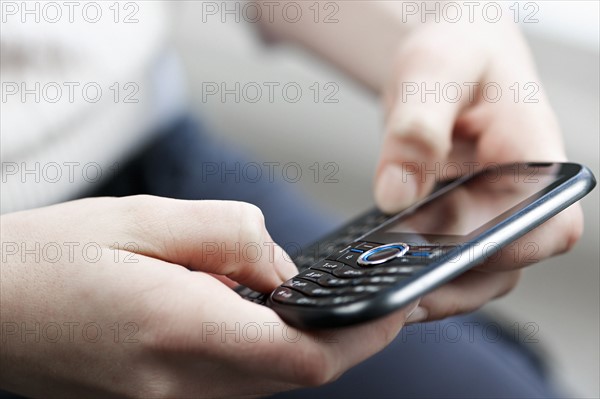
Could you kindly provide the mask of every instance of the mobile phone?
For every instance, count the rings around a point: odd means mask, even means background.
[[[294,259],[300,271],[298,275],[287,281],[267,296],[242,287],[237,291],[247,299],[271,307],[283,320],[296,327],[313,329],[339,327],[360,323],[389,314],[481,263],[515,240],[557,214],[583,197],[595,187],[596,181],[590,170],[582,165],[571,163],[519,163],[491,166],[479,172],[444,183],[428,197],[396,215],[385,215],[374,210],[353,221],[312,246]]]

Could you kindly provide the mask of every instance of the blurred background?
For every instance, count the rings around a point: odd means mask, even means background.
[[[325,208],[343,219],[351,217],[373,206],[372,179],[381,141],[383,117],[378,99],[336,70],[297,48],[265,45],[250,23],[223,23],[217,18],[200,21],[202,2],[178,2],[175,29],[175,38],[189,78],[188,87],[194,109],[213,130],[238,143],[264,161],[300,164],[305,172],[316,163],[322,174],[316,183],[312,176],[300,179],[297,185]],[[557,381],[578,397],[600,397],[599,334],[600,297],[599,286],[599,189],[582,201],[586,220],[586,230],[582,239],[571,253],[544,262],[528,269],[517,289],[508,296],[487,306],[486,310],[525,329],[521,334],[539,342],[532,344],[546,356]],[[595,1],[537,1],[536,22],[521,24],[533,51],[541,77],[562,126],[570,159],[587,165],[599,176],[600,129],[599,120],[599,3]],[[276,91],[275,101],[221,101],[219,96],[206,96],[207,84],[225,82],[230,88],[236,84],[278,82],[282,85],[292,82],[303,88],[305,93],[297,103],[281,100],[281,91]],[[330,161],[340,167],[334,177],[337,182],[329,182],[323,177],[334,170],[325,168]],[[316,102],[310,87],[319,83],[320,98]],[[324,102],[327,95],[338,102]]]

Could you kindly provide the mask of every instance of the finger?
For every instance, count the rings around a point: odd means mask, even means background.
[[[538,103],[516,104],[505,95],[496,104],[485,103],[465,114],[461,124],[471,130],[469,134],[477,136],[476,158],[481,164],[494,163],[506,163],[532,161],[547,162],[558,162],[567,160],[558,124],[544,96],[540,98]]]
[[[462,95],[466,83],[479,81],[484,67],[482,61],[465,63],[462,52],[470,53],[471,49],[460,49],[456,55],[456,46],[448,42],[446,47],[438,42],[430,44],[425,40],[419,43],[406,45],[400,58],[402,64],[398,69],[397,85],[392,94],[391,108],[385,129],[385,135],[375,181],[375,198],[380,208],[387,212],[395,212],[409,205],[429,192],[433,186],[441,163],[446,160],[451,149],[453,127],[459,114],[474,98],[468,95]],[[456,86],[461,89],[460,96],[449,95]]]
[[[277,364],[281,373],[279,377],[299,386],[319,386],[334,381],[346,371],[385,348],[397,335],[405,323],[411,312],[416,308],[418,300],[397,311],[385,317],[360,325],[336,329],[314,332],[299,331],[288,327],[286,334],[288,338],[280,341],[280,346],[275,345],[264,352],[264,359],[270,364]],[[289,339],[301,333],[299,341]]]
[[[233,289],[240,285],[240,284],[226,276],[212,273],[209,273],[210,277],[211,276],[222,283],[228,287]]]
[[[456,123],[463,134],[476,140],[476,162],[481,165],[530,161],[565,161],[566,157],[558,123],[553,113],[548,100],[533,69],[526,69],[519,74],[514,73],[511,82],[530,88],[527,94],[536,94],[526,101],[523,97],[516,103],[514,96],[506,93],[496,102],[482,102],[463,113]],[[570,207],[513,243],[504,248],[484,264],[479,269],[494,271],[520,268],[554,255],[563,253],[571,249],[583,232],[583,218],[580,205],[576,204]],[[500,80],[507,82],[509,78],[505,69],[490,72]]]
[[[471,270],[423,297],[418,310],[414,313],[420,317],[413,317],[409,322],[420,322],[437,320],[456,315],[475,311],[492,299],[502,296],[511,291],[516,285],[520,276],[520,270],[498,273],[484,273]]]
[[[127,222],[127,227],[119,232],[122,242],[134,240],[141,254],[181,265],[189,269],[226,276],[232,280],[257,290],[269,291],[297,273],[296,267],[278,245],[274,243],[266,229],[262,212],[256,207],[247,203],[228,201],[186,201],[147,196],[136,196],[118,199],[118,206]]]
[[[491,255],[484,264],[475,269],[490,272],[514,270],[539,262],[549,257],[567,252],[572,249],[583,233],[583,215],[579,204],[574,204],[540,226]],[[490,251],[495,250],[494,245],[489,246]]]
[[[221,286],[210,284],[209,276],[199,276],[195,279],[202,283],[202,294],[189,278],[182,285],[183,296],[198,304],[198,311],[186,318],[186,323],[199,327],[185,330],[185,336],[176,340],[190,345],[181,349],[193,356],[201,355],[207,358],[220,360],[246,369],[248,373],[260,373],[261,378],[271,378],[297,386],[316,386],[332,381],[345,371],[381,350],[394,339],[417,304],[418,300],[385,317],[360,325],[336,329],[313,331],[299,330],[286,324],[269,308],[242,300],[237,295]],[[254,363],[247,359],[258,358],[270,367],[257,370]],[[200,299],[208,295],[218,301],[219,307]]]
[[[530,161],[561,161],[566,159],[559,125],[548,98],[538,77],[527,47],[520,37],[516,40],[515,52],[524,62],[515,64],[512,59],[497,59],[490,63],[480,86],[479,101],[460,115],[456,127],[461,134],[477,141],[477,161],[484,163],[490,162],[503,163]],[[485,95],[483,87],[497,86],[496,93]]]

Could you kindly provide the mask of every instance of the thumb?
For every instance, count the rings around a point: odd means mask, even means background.
[[[187,201],[148,196],[135,196],[119,199],[124,210],[135,207],[136,212],[125,212],[125,218],[129,219],[125,233],[129,242],[133,238],[138,245],[141,254],[184,266],[191,270],[221,275],[256,290],[265,291],[271,290],[297,273],[296,267],[281,247],[274,243],[266,229],[263,215],[259,208],[247,203],[231,201]]]

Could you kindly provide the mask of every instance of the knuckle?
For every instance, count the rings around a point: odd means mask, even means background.
[[[156,215],[161,209],[159,205],[159,199],[160,198],[148,195],[137,195],[120,198],[118,199],[121,211],[131,219],[135,223],[137,223],[145,221]]]
[[[439,45],[439,35],[437,39],[429,36],[418,35],[408,36],[402,44],[396,60],[398,67],[402,69],[406,64],[406,60],[412,60],[412,65],[409,66],[423,65],[424,62],[436,65],[442,65],[447,63],[450,55],[444,47]]]
[[[445,295],[440,295],[439,297],[435,298],[432,305],[428,306],[430,319],[441,320],[453,316],[473,311],[479,308],[481,305],[455,292],[450,292]]]
[[[293,364],[293,370],[294,378],[299,385],[306,387],[317,387],[331,382],[340,375],[335,369],[332,363],[331,358],[322,348],[314,348],[314,349],[304,351],[301,356],[297,357]]]
[[[168,201],[174,200],[148,195],[136,195],[117,199],[120,203],[120,212],[123,220],[128,221],[120,226],[125,226],[125,230],[132,239],[138,240],[151,251],[159,251],[169,250],[164,239],[164,231],[170,231],[166,228],[175,214],[172,212],[181,212],[179,207],[170,207]]]
[[[531,151],[520,146],[496,145],[480,145],[477,149],[477,157],[492,165],[497,165],[500,163],[519,162],[523,162],[531,159]]]
[[[238,203],[237,215],[239,222],[239,242],[260,242],[264,236],[265,228],[265,220],[262,211],[256,206],[252,204],[241,202]]]
[[[511,292],[517,285],[520,279],[521,275],[521,270],[516,270],[511,272],[507,272],[507,278],[504,284],[500,287],[498,294],[494,298],[499,298],[504,296]]]
[[[418,155],[424,155],[430,158],[441,158],[445,157],[450,153],[451,145],[450,135],[443,134],[442,128],[436,126],[425,118],[421,118],[415,115],[408,119],[397,124],[392,124],[390,131],[391,135],[396,139],[402,141],[403,144],[411,147],[418,152]]]
[[[400,328],[398,327],[406,321],[406,315],[403,313],[398,313],[395,317],[388,322],[382,324],[377,326],[377,330],[380,346],[382,348],[386,346],[392,342],[399,332]],[[401,317],[402,323],[400,323],[397,317]]]
[[[440,319],[445,318],[462,313],[464,311],[465,307],[463,303],[457,298],[453,298],[448,301],[443,309],[440,314]]]

